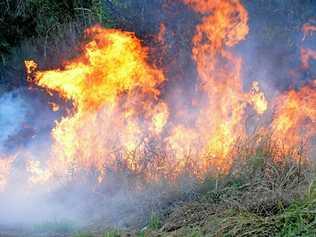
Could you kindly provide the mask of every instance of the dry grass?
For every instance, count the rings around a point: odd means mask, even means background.
[[[316,230],[316,196],[314,180],[315,175],[313,162],[307,159],[297,159],[296,153],[292,151],[286,153],[273,146],[271,140],[260,138],[236,146],[234,164],[227,174],[220,176],[207,176],[203,182],[184,175],[173,183],[161,179],[155,183],[146,182],[146,159],[144,158],[144,169],[135,173],[129,169],[124,162],[119,162],[116,168],[107,179],[99,188],[93,190],[92,194],[85,201],[93,204],[88,208],[93,214],[101,210],[112,213],[97,216],[89,228],[101,233],[106,228],[116,227],[125,230],[121,235],[130,234],[134,236],[313,236],[309,234]],[[153,159],[159,157],[159,152],[146,151],[147,160],[151,153]]]
[[[165,236],[192,236],[190,229],[195,236],[314,236],[316,229],[316,206],[313,162],[306,159],[293,158],[293,152],[284,153],[277,149],[270,141],[260,138],[261,142],[256,141],[247,145],[238,146],[233,166],[229,173],[222,177],[208,177],[198,190],[199,197],[197,201],[184,203],[166,216],[161,232]],[[190,234],[184,235],[183,231]]]

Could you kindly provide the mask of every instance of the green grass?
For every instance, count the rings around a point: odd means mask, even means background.
[[[71,236],[74,237],[95,237],[93,234],[84,232],[81,232],[77,233]]]
[[[316,236],[316,194],[315,169],[313,163],[307,160],[303,162],[293,159],[291,154],[281,154],[273,147],[269,145],[243,151],[239,151],[231,170],[227,175],[219,177],[207,177],[203,183],[195,190],[198,199],[193,202],[189,201],[171,211],[167,218],[160,220],[160,236],[170,236],[170,231],[164,230],[164,226],[172,229],[173,236],[220,236],[231,237],[274,236],[278,237],[299,236]]]
[[[51,233],[68,234],[74,232],[76,229],[76,227],[74,223],[66,221],[48,221],[43,223],[34,225],[32,229],[33,229],[34,232],[45,233]]]
[[[103,236],[104,237],[120,237],[121,235],[119,231],[117,230],[110,230],[106,232],[105,232]]]
[[[200,229],[198,228],[194,228],[196,229],[192,229],[191,232],[190,230],[186,237],[202,237],[203,235]]]
[[[193,190],[195,198],[184,201],[175,207],[170,207],[168,212],[156,210],[148,214],[147,226],[143,229],[121,230],[114,229],[99,233],[99,237],[114,237],[125,236],[131,230],[131,236],[143,237],[148,236],[174,236],[197,237],[203,236],[246,237],[258,236],[267,237],[316,236],[316,193],[315,168],[310,161],[298,161],[292,158],[291,154],[280,155],[272,146],[251,149],[246,152],[239,151],[240,157],[236,157],[231,170],[225,175],[213,177],[209,176]],[[40,230],[50,230],[56,233],[68,232],[72,229],[65,223],[46,223],[36,228]],[[95,235],[88,232],[79,232],[72,237],[94,237]],[[275,159],[277,153],[279,159]]]
[[[161,222],[159,217],[156,213],[152,213],[149,219],[148,227],[153,230],[158,230],[161,226]]]
[[[315,236],[316,230],[316,200],[310,201],[305,200],[300,202],[291,204],[288,208],[278,214],[266,217],[262,217],[253,213],[236,210],[228,210],[220,217],[218,217],[218,224],[212,233],[216,236],[242,236],[246,237],[257,236],[275,236],[279,237],[298,236]],[[217,217],[210,217],[214,219]]]
[[[136,237],[145,237],[146,236],[144,231],[141,231],[136,233]]]

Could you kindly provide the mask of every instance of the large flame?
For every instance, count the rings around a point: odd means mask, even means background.
[[[285,94],[277,98],[276,113],[272,123],[273,136],[276,142],[283,145],[286,150],[294,148],[298,145],[305,146],[308,141],[316,134],[316,81],[314,81],[309,85],[303,87],[298,91],[292,90]]]
[[[83,55],[66,63],[63,69],[35,72],[33,81],[40,86],[57,92],[64,97],[73,101],[74,107],[74,113],[64,118],[57,124],[52,133],[54,139],[51,158],[48,165],[50,175],[63,175],[73,167],[97,168],[102,176],[104,169],[107,165],[112,165],[113,159],[111,153],[116,149],[122,148],[128,151],[134,150],[142,141],[145,134],[144,129],[148,129],[147,135],[155,136],[160,133],[166,123],[168,116],[168,108],[164,102],[157,100],[160,92],[158,88],[165,79],[162,72],[149,65],[146,61],[147,55],[146,49],[142,48],[140,41],[133,34],[116,30],[110,30],[104,29],[99,26],[89,28],[86,32],[91,41],[84,45],[84,51]],[[33,174],[41,174],[48,178],[51,176],[38,171],[39,164],[33,162]],[[36,65],[33,61],[26,61],[27,69],[34,72]],[[136,161],[129,158],[127,161],[129,168],[134,169]]]
[[[170,154],[165,157],[151,161],[148,177],[158,177],[152,173],[157,172],[174,179],[188,167],[195,176],[202,177],[211,167],[223,173],[229,169],[231,161],[230,153],[237,139],[245,135],[245,109],[248,103],[261,115],[268,107],[263,94],[259,89],[258,83],[254,81],[252,90],[248,93],[243,93],[241,75],[242,59],[231,52],[231,48],[246,37],[248,30],[248,14],[239,1],[184,1],[197,11],[205,15],[196,29],[196,34],[193,39],[193,57],[196,63],[200,81],[200,89],[207,97],[207,101],[202,101],[200,111],[195,125],[191,128],[181,124],[175,125],[170,121],[169,130],[162,140],[161,134],[168,121],[169,107],[159,96],[159,87],[165,79],[163,73],[147,63],[147,52],[133,34],[115,30],[106,30],[98,26],[87,29],[86,33],[92,40],[85,45],[83,55],[66,63],[62,69],[46,71],[37,71],[35,61],[26,61],[29,78],[38,85],[47,89],[56,91],[65,98],[73,101],[75,112],[59,121],[52,132],[54,140],[47,172],[39,171],[40,164],[32,162],[29,170],[34,174],[42,177],[32,177],[33,181],[47,179],[56,175],[64,175],[74,167],[95,168],[99,171],[98,179],[102,181],[106,167],[115,167],[116,158],[113,151],[120,149],[131,152],[139,148],[143,142],[153,138],[163,141],[165,148]],[[136,171],[143,168],[139,155],[125,155],[123,159],[129,169]],[[164,28],[162,24],[158,38],[163,41]],[[159,159],[163,159],[164,164],[162,166]]]
[[[316,135],[316,80],[312,80],[307,84],[303,86],[298,90],[293,89],[287,92],[285,92],[275,99],[275,112],[272,123],[273,140],[286,151],[293,150],[296,152],[296,158],[301,158],[302,148],[307,148],[309,152],[312,141]],[[310,63],[312,60],[316,60],[316,51],[308,48],[301,48],[301,67],[304,71],[310,69]],[[304,32],[303,40],[307,37],[312,35],[313,32],[316,31],[316,26],[309,24],[304,24],[302,28],[303,34]]]
[[[206,93],[207,97],[206,107],[202,109],[197,122],[198,131],[199,135],[205,138],[205,146],[204,151],[209,155],[204,160],[206,170],[210,166],[217,167],[224,171],[230,168],[230,159],[229,154],[238,138],[244,137],[244,114],[246,105],[251,104],[261,114],[267,109],[267,103],[264,97],[260,91],[257,82],[254,83],[252,91],[248,94],[244,93],[242,89],[241,71],[242,59],[234,54],[231,50],[231,48],[245,38],[248,33],[248,13],[239,1],[218,1],[210,0],[206,1],[192,0],[185,0],[186,3],[191,5],[198,12],[204,15],[202,19],[202,23],[196,27],[196,34],[193,39],[193,47],[192,54],[197,66],[197,70],[200,78],[200,86],[202,91]]]
[[[12,164],[12,163],[15,159],[15,157],[1,157],[0,155],[0,191],[4,191],[6,186],[9,181],[9,177],[11,172]]]
[[[59,120],[52,131],[53,140],[48,161],[44,163],[35,158],[28,160],[27,171],[31,174],[30,183],[46,183],[59,177],[67,179],[79,174],[83,171],[91,171],[99,182],[106,180],[107,170],[119,170],[121,165],[134,172],[145,174],[146,178],[153,180],[164,178],[173,180],[183,173],[188,172],[196,177],[203,178],[208,172],[225,173],[231,168],[234,146],[240,139],[247,137],[246,124],[247,112],[250,108],[259,117],[268,110],[273,111],[272,126],[265,126],[272,130],[272,138],[278,146],[284,146],[288,150],[304,141],[310,141],[316,133],[316,104],[315,81],[297,90],[291,90],[280,95],[268,104],[258,82],[254,81],[250,91],[244,91],[242,70],[243,59],[234,52],[234,46],[246,38],[248,31],[248,13],[239,0],[182,0],[203,17],[201,23],[197,25],[195,34],[192,40],[192,56],[196,65],[198,76],[198,98],[191,98],[195,107],[194,114],[195,121],[189,123],[173,119],[171,101],[164,99],[161,92],[166,82],[163,71],[150,64],[147,50],[133,33],[93,26],[85,31],[89,41],[83,45],[83,51],[81,55],[67,62],[59,69],[44,71],[39,70],[37,64],[31,60],[25,62],[29,81],[47,90],[56,92],[67,101],[71,101],[73,105],[72,111]],[[316,59],[315,52],[309,49],[301,49],[302,69],[307,70],[311,60]],[[0,189],[7,181],[6,176],[10,169],[11,160],[5,162],[0,159]],[[166,29],[162,23],[157,41],[164,46],[168,43],[165,39]],[[306,24],[303,28],[305,38],[316,28]],[[63,105],[51,104],[53,110],[57,110]],[[175,111],[183,116],[191,111]]]

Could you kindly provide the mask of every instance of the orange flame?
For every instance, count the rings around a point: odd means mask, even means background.
[[[40,163],[29,162],[29,171],[34,174],[32,178],[33,182],[39,182],[53,177],[67,175],[70,170],[80,168],[94,168],[98,170],[98,181],[103,181],[105,167],[115,167],[116,158],[113,151],[120,149],[130,152],[138,149],[144,141],[148,141],[152,138],[160,139],[166,126],[171,127],[162,141],[171,148],[170,155],[164,158],[164,166],[157,161],[152,161],[148,177],[157,178],[155,172],[167,173],[173,179],[189,166],[194,175],[201,177],[212,167],[223,173],[229,169],[231,161],[229,154],[238,138],[244,136],[244,115],[246,104],[252,105],[259,115],[267,109],[267,103],[256,81],[248,94],[242,91],[241,70],[242,62],[241,58],[232,53],[230,48],[245,38],[248,32],[248,14],[239,1],[208,1],[186,0],[195,10],[205,15],[196,29],[196,34],[193,39],[193,57],[196,62],[200,80],[201,91],[207,95],[207,104],[203,105],[193,129],[182,125],[174,125],[169,120],[169,107],[160,97],[160,87],[165,80],[163,73],[147,63],[147,52],[133,33],[104,29],[98,26],[87,29],[86,34],[92,40],[83,46],[83,55],[66,63],[62,69],[43,71],[38,71],[36,62],[25,61],[29,79],[40,86],[57,92],[66,99],[73,101],[74,113],[58,122],[52,132],[53,142],[51,158],[47,164],[47,171],[42,170]],[[140,157],[127,155],[124,159],[126,165],[133,170],[141,169]],[[164,42],[165,26],[161,25],[159,40]]]
[[[281,145],[286,150],[297,148],[297,146],[309,146],[312,140],[316,135],[316,79],[298,90],[291,90],[281,95],[275,99],[276,106],[275,113],[272,123],[272,127],[273,137],[276,143]],[[301,48],[301,61],[302,69],[305,70],[309,69],[311,60],[316,60],[316,51],[308,48]],[[310,33],[316,29],[315,26],[308,24],[304,24],[303,29],[304,35],[303,40]]]
[[[310,61],[312,60],[316,60],[316,51],[311,49],[302,48],[301,51],[301,58],[302,68],[306,70],[307,69],[308,69],[310,65]]]
[[[285,94],[277,98],[276,114],[273,120],[272,125],[273,136],[277,142],[282,144],[286,149],[290,149],[302,143],[310,140],[316,133],[316,84],[314,80],[313,84],[304,86],[298,91],[292,90]]]
[[[160,93],[157,87],[165,80],[162,72],[149,65],[146,61],[148,51],[142,47],[140,42],[133,33],[104,29],[99,26],[95,26],[86,30],[86,35],[93,39],[84,46],[84,55],[66,63],[63,69],[44,71],[36,71],[33,81],[41,87],[56,91],[64,97],[73,101],[75,111],[73,115],[62,119],[53,130],[54,143],[52,149],[52,158],[48,163],[49,173],[58,174],[64,174],[72,167],[96,168],[102,177],[105,164],[111,164],[111,152],[119,146],[127,150],[134,150],[141,141],[144,126],[140,120],[144,119],[153,135],[161,132],[166,123],[168,116],[168,106],[163,102],[156,101]],[[52,177],[45,172],[38,172],[38,164],[32,163],[29,169],[38,175],[41,174],[45,177]],[[32,61],[26,61],[28,72],[30,68],[34,71],[36,64]],[[131,169],[134,165],[134,160],[126,160]]]
[[[25,61],[29,80],[49,91],[56,91],[64,98],[73,102],[73,112],[60,120],[52,131],[53,141],[50,158],[44,165],[36,161],[29,161],[28,170],[32,175],[30,182],[35,183],[44,183],[55,177],[68,177],[78,170],[97,169],[97,181],[102,182],[106,176],[107,168],[117,169],[117,150],[124,151],[119,161],[133,171],[147,172],[146,177],[153,180],[164,177],[174,180],[187,169],[195,176],[201,178],[210,170],[221,173],[226,172],[230,169],[233,160],[232,151],[238,139],[246,137],[246,108],[251,106],[259,116],[265,114],[269,105],[256,80],[248,93],[243,90],[242,71],[242,58],[233,52],[233,47],[246,38],[248,31],[248,13],[239,0],[182,0],[196,11],[202,15],[202,21],[196,28],[196,33],[192,40],[192,56],[196,64],[199,80],[199,91],[202,98],[193,98],[195,106],[199,108],[196,117],[196,121],[189,125],[172,120],[172,112],[167,102],[161,98],[160,90],[166,80],[162,71],[149,64],[147,58],[147,51],[133,33],[107,29],[97,26],[87,29],[86,33],[90,41],[84,45],[82,55],[65,63],[61,69],[40,71],[34,61]],[[316,134],[315,124],[316,112],[315,82],[305,86],[299,91],[292,90],[279,96],[274,103],[275,114],[272,120],[273,137],[274,141],[287,141],[288,148],[299,144],[302,137],[309,139]],[[158,141],[165,153],[156,159],[148,161],[146,146],[153,140]],[[312,50],[302,49],[302,68],[307,69],[310,61],[316,58]],[[165,46],[164,36],[167,30],[162,23],[158,37],[159,42]],[[189,113],[181,111],[184,116]]]
[[[15,157],[1,157],[0,155],[0,191],[4,191],[6,186],[7,186],[8,181],[11,170],[12,164],[15,159]]]
[[[304,34],[303,41],[307,36],[312,35],[313,32],[316,31],[316,26],[308,23],[307,23],[303,25],[302,30]]]
[[[202,90],[206,92],[208,97],[208,104],[206,109],[201,112],[198,123],[201,130],[200,134],[208,139],[206,147],[207,151],[213,158],[208,165],[218,167],[222,170],[227,170],[230,166],[230,159],[228,155],[238,138],[244,136],[244,110],[247,103],[252,104],[261,115],[267,107],[263,94],[259,91],[258,84],[254,84],[254,89],[248,96],[242,91],[241,70],[242,62],[241,58],[233,54],[229,49],[244,39],[248,33],[248,15],[246,10],[239,1],[219,1],[209,0],[205,1],[193,0],[185,0],[186,3],[191,4],[196,11],[205,15],[202,20],[201,24],[196,27],[196,34],[193,39],[193,57],[196,62],[198,72],[200,77]]]

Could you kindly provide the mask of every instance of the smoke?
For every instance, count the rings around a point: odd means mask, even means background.
[[[137,225],[145,224],[147,214],[160,208],[193,188],[196,180],[188,175],[181,177],[172,185],[162,180],[154,185],[148,182],[141,172],[132,173],[122,158],[126,154],[115,152],[116,162],[113,169],[106,167],[106,181],[98,181],[99,173],[96,167],[75,174],[70,168],[66,170],[66,182],[56,183],[48,187],[40,183],[36,189],[30,187],[28,179],[28,161],[34,161],[33,173],[42,176],[49,157],[52,142],[51,131],[63,117],[74,118],[73,114],[66,111],[72,106],[67,104],[61,99],[36,89],[21,88],[4,94],[0,98],[0,156],[2,161],[13,158],[10,162],[9,185],[5,192],[0,193],[0,224],[19,222],[30,224],[51,219],[72,219],[85,224],[92,219],[108,220],[108,225],[125,226],[132,223],[136,216],[144,218]],[[134,8],[128,9],[136,14],[132,16],[123,12],[132,21],[140,23],[124,25],[124,21],[120,28],[134,32],[144,40],[144,44],[149,47],[149,62],[162,69],[167,80],[159,86],[161,93],[160,97],[170,104],[170,124],[181,124],[191,128],[198,116],[200,108],[196,104],[206,106],[207,100],[206,96],[200,94],[196,64],[192,57],[192,39],[196,32],[196,25],[201,23],[202,14],[195,12],[188,6],[176,1],[135,1]],[[253,80],[260,81],[260,86],[268,97],[272,98],[280,92],[293,86],[290,69],[300,68],[299,48],[302,43],[300,29],[301,25],[309,16],[288,26],[291,31],[283,30],[283,26],[273,27],[277,23],[282,25],[297,19],[296,15],[286,18],[285,6],[277,6],[281,11],[266,21],[269,10],[263,13],[258,10],[263,8],[254,1],[245,1],[250,17],[250,34],[233,50],[243,58],[243,71],[244,91],[248,91]],[[93,152],[99,145],[105,146],[107,137],[114,138],[120,131],[113,126],[121,114],[112,113],[106,118],[107,110],[100,110],[90,117],[82,116],[87,122],[78,133],[85,131],[90,135],[89,139],[103,138],[94,143]],[[150,167],[157,155],[153,152],[155,145],[145,153],[144,167]],[[195,139],[193,132],[187,130],[186,136],[179,136],[180,145],[184,144],[181,148],[187,148],[185,141]],[[295,85],[313,76],[297,71],[299,75]],[[54,112],[48,105],[52,102],[62,105],[58,112]],[[67,130],[72,127],[67,123],[63,131],[68,135]],[[110,159],[110,155],[102,158],[106,162]],[[304,44],[310,46],[311,42],[306,40]],[[267,31],[272,27],[276,32]],[[215,115],[211,112],[207,118]],[[287,18],[286,22],[278,20]],[[314,74],[312,68],[309,74]],[[136,100],[135,104],[142,104]],[[145,13],[140,13],[141,8]],[[2,158],[2,153],[7,158]]]
[[[54,121],[61,116],[61,112],[52,112],[48,105],[49,100],[40,90],[31,90],[23,87],[12,91],[4,93],[0,98],[0,190],[2,185],[6,186],[5,191],[0,191],[0,222],[2,225],[11,224],[30,224],[39,223],[49,220],[54,220],[67,219],[73,217],[70,211],[65,212],[65,206],[55,200],[50,201],[50,196],[46,189],[39,189],[31,191],[27,178],[27,163],[31,155],[39,160],[45,160],[51,143],[50,132],[54,125]]]
[[[264,2],[257,2],[245,0],[244,2],[249,14],[249,26],[250,30],[246,40],[239,45],[238,49],[244,60],[244,69],[245,75],[244,79],[247,85],[253,80],[259,80],[268,98],[272,98],[277,94],[292,88],[299,88],[304,82],[312,80],[313,77],[300,70],[300,50],[302,47],[313,48],[315,44],[315,38],[312,33],[309,37],[304,37],[302,28],[305,23],[314,22],[316,5],[309,1],[302,1],[298,2],[292,1],[279,1],[271,0]]]
[[[0,132],[1,130],[0,137],[0,152],[3,153],[6,147],[5,146],[9,139],[20,132],[27,118],[27,114],[30,109],[30,105],[25,102],[25,98],[23,98],[21,94],[21,90],[17,90],[12,92],[6,93],[0,97]]]

